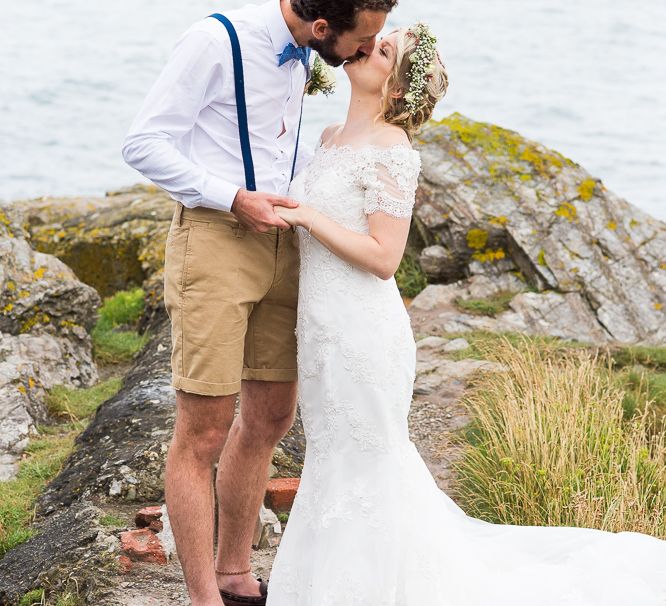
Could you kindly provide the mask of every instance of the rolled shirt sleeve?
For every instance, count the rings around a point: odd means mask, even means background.
[[[200,112],[218,93],[230,71],[227,65],[228,51],[206,31],[192,30],[182,36],[175,46],[168,61],[145,99],[141,108],[131,126],[122,146],[123,156],[126,162],[187,207],[204,206],[229,211],[240,186],[215,175],[193,162],[181,152],[178,145],[183,137],[188,136]]]

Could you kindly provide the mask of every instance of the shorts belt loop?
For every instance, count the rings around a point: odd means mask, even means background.
[[[182,218],[183,204],[177,200],[176,204],[175,215],[174,220],[176,225],[180,227],[182,224]]]
[[[233,228],[234,230],[234,235],[238,238],[243,238],[246,232],[246,229],[239,223]]]

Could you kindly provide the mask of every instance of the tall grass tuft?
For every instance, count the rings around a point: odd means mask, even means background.
[[[456,465],[457,477],[456,493],[460,503],[469,515],[493,522],[524,525],[577,526],[613,531],[631,530],[666,538],[666,435],[654,432],[650,406],[643,406],[641,413],[627,419],[623,406],[624,392],[612,378],[609,357],[579,349],[564,350],[539,346],[524,336],[519,346],[506,339],[496,341],[484,352],[486,357],[504,364],[505,372],[478,374],[465,400],[473,421],[467,429],[464,454]]]

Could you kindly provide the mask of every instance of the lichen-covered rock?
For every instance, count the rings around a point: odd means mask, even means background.
[[[580,166],[556,152],[506,129],[454,115],[426,127],[414,145],[421,153],[423,167],[415,212],[415,229],[428,247],[421,257],[425,272],[450,284],[480,274],[496,279],[511,272],[523,277],[534,293],[515,302],[513,324],[536,327],[547,334],[561,334],[563,314],[572,307],[583,323],[579,329],[592,339],[625,343],[666,345],[666,226],[615,195]],[[568,332],[575,333],[579,327],[570,325]]]
[[[19,225],[12,221],[5,207],[0,207],[0,480],[7,479],[15,475],[17,458],[25,447],[36,422],[45,421],[47,416],[44,404],[45,390],[59,384],[78,387],[91,386],[97,379],[97,371],[92,358],[92,346],[88,331],[93,325],[100,300],[95,290],[79,281],[72,270],[54,256],[34,251],[24,237],[25,233]]]
[[[175,204],[165,191],[151,185],[138,185],[133,187],[109,193],[104,197],[53,198],[49,197],[12,203],[12,211],[30,236],[31,245],[37,250],[55,255],[70,267],[83,282],[92,286],[104,297],[132,286],[140,286],[154,274],[162,274],[165,243]]]
[[[118,539],[98,524],[102,511],[83,500],[69,508],[39,522],[35,528],[36,535],[8,552],[0,562],[0,605],[17,605],[21,596],[32,589],[43,588],[49,597],[67,590],[77,595],[87,604],[100,604],[99,599],[116,575],[116,560],[120,545]]]

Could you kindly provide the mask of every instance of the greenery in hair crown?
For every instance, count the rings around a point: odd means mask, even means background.
[[[423,23],[418,23],[408,30],[408,35],[417,38],[416,48],[409,58],[411,65],[408,75],[410,83],[409,90],[405,96],[406,108],[411,113],[415,113],[421,106],[427,83],[434,72],[437,53],[436,45],[437,39],[427,25]]]

